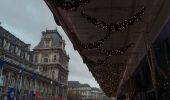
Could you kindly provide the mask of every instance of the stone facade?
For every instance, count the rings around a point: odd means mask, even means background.
[[[68,88],[69,92],[73,92],[74,93],[79,97],[80,97],[80,100],[110,100],[104,93],[101,89],[93,87],[89,87],[91,86],[87,84],[82,84],[77,81],[69,81],[68,84]]]
[[[67,85],[68,75],[68,68],[69,56],[66,54],[65,49],[65,42],[62,38],[61,35],[56,31],[58,30],[47,30],[42,32],[42,37],[39,43],[33,50],[33,58],[34,68],[42,75],[59,82],[64,85]],[[61,95],[66,97],[67,89],[67,87],[61,87],[61,90],[64,91]]]
[[[51,50],[46,48],[38,48],[41,46],[34,47],[34,51],[30,51],[30,44],[26,44],[6,30],[2,27],[0,25],[0,100],[7,100],[8,97],[11,96],[15,99],[20,98],[20,100],[33,100],[29,98],[36,98],[36,100],[46,100],[53,97],[54,99],[59,98],[66,98],[63,100],[66,100],[67,87],[68,67],[68,62],[69,58],[66,54],[64,48],[64,42],[60,36],[61,42],[57,42],[59,43],[61,47],[60,48],[58,44],[53,44],[52,41],[57,41],[58,39],[59,38],[54,38],[57,40],[52,40],[50,44]],[[36,56],[40,57],[36,60],[35,61]],[[52,48],[51,46],[56,46],[56,48]],[[55,35],[59,35],[58,33],[55,33]],[[45,40],[47,38],[42,38],[42,40],[44,39]],[[9,94],[10,89],[12,92]],[[49,31],[53,33],[55,31]],[[54,37],[56,36],[51,36]],[[48,43],[46,46],[47,47]],[[42,58],[43,60],[40,59]],[[67,60],[62,60],[65,59]]]

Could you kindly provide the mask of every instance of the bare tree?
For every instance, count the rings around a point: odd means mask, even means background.
[[[70,100],[82,100],[81,95],[80,93],[69,90],[67,95],[67,99]]]

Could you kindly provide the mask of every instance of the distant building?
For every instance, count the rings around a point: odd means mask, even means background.
[[[69,81],[68,84],[68,90],[73,92],[77,94],[79,96],[81,96],[82,100],[109,100],[106,96],[102,91],[103,90],[97,89],[99,88],[90,87],[90,85],[86,84],[82,84],[77,81]]]
[[[37,100],[46,100],[53,97],[54,99],[58,98],[66,100],[67,87],[68,67],[68,62],[69,58],[66,54],[64,48],[64,42],[59,34],[56,30],[47,30],[48,33],[43,32],[42,35],[43,34],[41,41],[38,46],[35,47],[33,53],[30,49],[30,44],[27,44],[22,41],[0,26],[0,100],[5,100],[13,98],[14,99],[11,100],[20,98],[20,100],[26,100],[32,98],[36,99]],[[37,55],[37,60],[36,58]]]
[[[91,88],[91,96],[92,100],[103,100],[102,97],[103,99],[102,91],[100,89],[96,88]]]

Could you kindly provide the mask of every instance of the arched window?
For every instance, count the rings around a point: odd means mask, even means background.
[[[45,57],[43,60],[44,63],[48,63],[49,62],[48,58]]]
[[[9,50],[12,54],[14,51],[14,45],[10,44]]]
[[[38,62],[38,57],[39,56],[35,55],[34,62]]]
[[[0,47],[2,47],[3,43],[3,41],[1,37],[0,38]]]
[[[53,57],[53,62],[55,62],[59,60],[59,55],[57,54],[56,53]]]
[[[4,42],[3,46],[5,50],[9,50],[10,43],[8,41],[4,40]]]
[[[57,59],[57,56],[55,54],[54,56],[54,61],[58,60]]]
[[[48,54],[44,54],[42,57],[41,61],[44,63],[49,63],[50,62],[49,55]]]
[[[52,79],[54,79],[55,71],[52,71]]]

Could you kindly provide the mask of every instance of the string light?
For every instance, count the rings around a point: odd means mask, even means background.
[[[103,78],[102,77],[103,81],[107,82],[107,85],[109,81],[110,82],[112,83],[108,86],[112,86],[112,88],[103,87],[106,88],[107,88],[106,94],[108,94],[108,96],[112,93],[114,93],[112,92],[117,90],[118,89],[114,86],[117,86],[120,81],[121,77],[122,79],[122,73],[120,72],[123,72],[125,64],[121,63],[116,64],[110,63],[106,63],[107,60],[112,56],[117,54],[121,54],[125,53],[128,49],[129,48],[133,46],[134,44],[135,43],[131,43],[126,46],[119,49],[112,50],[108,50],[100,48],[97,49],[102,53],[105,53],[107,55],[104,59],[100,60],[96,61],[98,62],[93,61],[86,57],[85,56],[86,62],[87,63],[94,65],[93,66],[93,67],[89,69],[93,70],[91,71],[92,73],[95,77],[100,77],[95,75],[98,73],[101,74]],[[104,68],[106,69],[108,70],[105,70],[101,68],[97,68],[97,70],[94,69],[99,66],[106,66],[104,67],[111,66],[108,68]],[[110,68],[114,68],[114,70],[112,69]],[[112,70],[111,72],[109,71]],[[111,73],[106,73],[109,72]],[[103,82],[102,84],[104,84]]]
[[[98,50],[102,53],[107,54],[105,55],[113,56],[119,54],[124,54],[128,49],[134,45],[134,43],[131,43],[126,46],[119,49],[105,50],[107,49],[97,48],[97,50]]]
[[[129,19],[125,20],[122,21],[116,24],[112,23],[111,24],[107,24],[103,21],[100,21],[96,18],[90,16],[84,13],[84,11],[81,11],[81,15],[88,21],[95,25],[95,26],[99,28],[107,31],[106,35],[102,38],[96,41],[97,42],[89,43],[83,43],[79,41],[78,40],[79,45],[80,45],[85,49],[90,49],[97,48],[101,47],[108,38],[110,38],[111,34],[111,31],[115,32],[116,31],[120,32],[121,31],[128,28],[129,26],[134,24],[135,21],[140,19],[141,21],[141,17],[144,15],[145,7],[144,7],[140,10],[142,11],[137,12],[135,15],[130,17]]]
[[[100,69],[97,65],[96,67],[98,67],[96,70],[94,66],[92,70],[91,68],[92,71],[93,69],[92,74],[96,76],[94,77],[99,77],[96,79],[101,79],[103,79],[99,81],[99,80],[98,81],[101,85],[102,83],[101,87],[102,87],[107,90],[104,90],[107,95],[110,96],[112,96],[110,95],[114,93],[113,92],[117,90],[117,87],[114,87],[118,85],[122,76],[122,73],[125,67],[123,63],[119,63],[121,64],[114,64],[116,65],[112,64],[109,64],[110,67],[105,68],[107,67],[104,68],[106,69],[102,69],[102,65]],[[106,86],[104,85],[108,85],[108,87]],[[95,74],[100,73],[97,75]]]
[[[95,68],[99,66],[103,66],[107,67],[107,66],[111,68],[117,68],[115,67],[125,66],[125,64],[121,63],[113,64],[115,63],[109,63],[105,62],[111,57],[109,56],[108,56],[103,59],[97,60],[97,62],[93,61],[90,59],[86,57],[83,58],[87,60],[85,62],[89,64],[93,65],[93,68],[89,68],[91,69]]]
[[[107,33],[104,37],[100,39],[95,42],[91,43],[82,43],[81,41],[77,41],[77,42],[81,47],[85,49],[89,49],[98,48],[102,46],[106,40],[110,37],[111,33],[111,31],[107,31]]]
[[[76,11],[78,8],[87,4],[90,3],[91,0],[76,0],[66,1],[58,2],[58,0],[54,0],[57,2],[55,2],[56,6],[58,6],[65,10]]]
[[[130,25],[134,24],[135,21],[140,20],[142,19],[140,18],[144,15],[145,7],[142,8],[142,9],[133,16],[129,17],[129,19],[121,21],[121,22],[115,24],[113,23],[108,24],[103,21],[101,21],[98,19],[90,16],[83,11],[81,11],[81,15],[89,22],[93,24],[97,27],[103,30],[109,30],[115,32],[115,31],[119,32],[123,30],[128,28]]]
[[[110,64],[105,62],[112,56],[119,54],[124,54],[128,49],[129,48],[133,46],[134,44],[135,43],[131,43],[126,46],[119,49],[111,50],[101,49],[103,48],[96,49],[98,50],[102,53],[106,54],[107,55],[104,59],[100,60],[102,59],[97,60],[97,62],[93,61],[87,57],[84,56],[83,60],[84,58],[84,62],[88,63],[94,66],[102,66],[100,65],[107,66],[121,66],[124,64],[122,63],[115,64],[111,63]]]

